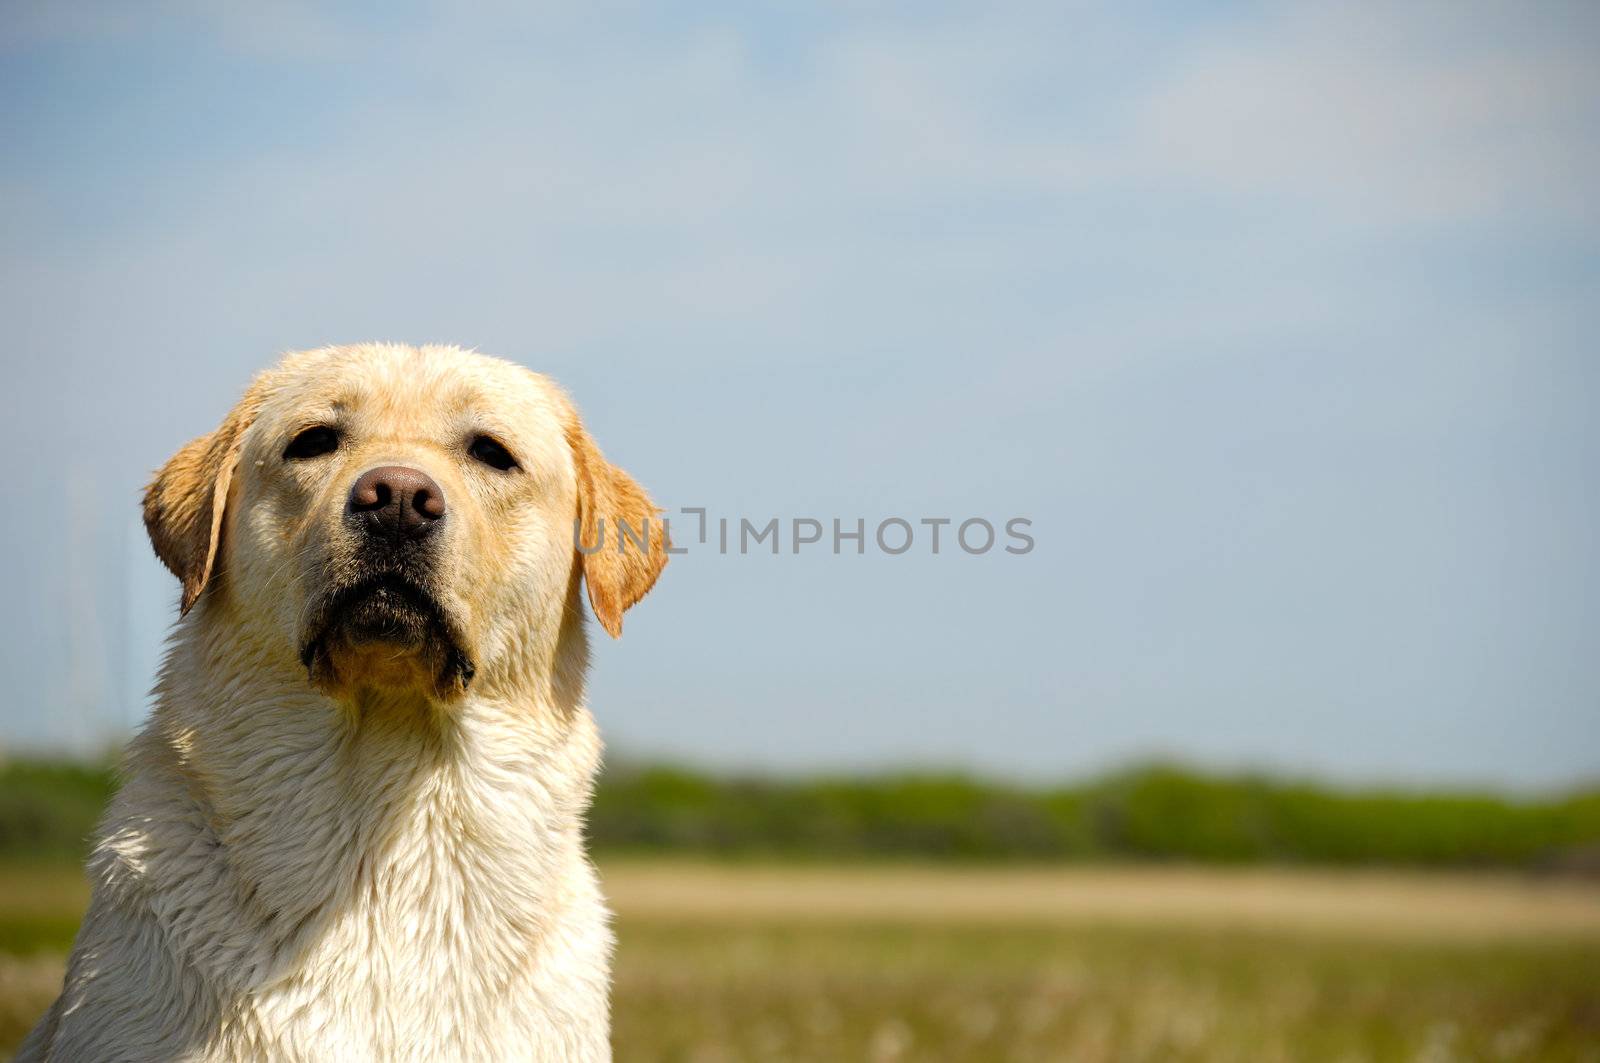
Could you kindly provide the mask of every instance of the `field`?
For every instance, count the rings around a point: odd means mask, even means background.
[[[1499,874],[1297,871],[1261,869],[753,865],[612,859],[601,866],[619,918],[614,1034],[618,1060],[1428,1060],[1479,1059],[1600,1060],[1600,884]],[[85,894],[76,872],[57,865],[11,868],[0,882],[0,1044],[9,1048],[50,998]]]

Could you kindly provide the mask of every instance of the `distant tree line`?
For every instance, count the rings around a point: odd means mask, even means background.
[[[1490,792],[1338,788],[1259,775],[1219,775],[1168,765],[1145,765],[1075,786],[1024,789],[955,775],[912,774],[800,779],[724,776],[669,767],[624,764],[608,768],[599,782],[590,819],[590,843],[599,854],[621,852],[743,857],[842,859],[890,858],[962,861],[1150,861],[1600,869],[1600,788],[1528,800]],[[115,782],[111,769],[67,763],[21,760],[0,765],[0,859],[78,859]]]
[[[1169,765],[1147,765],[1077,786],[1029,789],[947,775],[906,775],[789,780],[723,777],[666,767],[626,766],[610,769],[598,788],[589,826],[596,849],[835,858],[880,856],[956,860],[1119,860],[1463,867],[1520,867],[1593,864],[1600,855],[1600,789],[1549,798],[1518,800],[1490,792],[1447,792],[1388,789],[1348,790],[1257,775],[1215,775]]]

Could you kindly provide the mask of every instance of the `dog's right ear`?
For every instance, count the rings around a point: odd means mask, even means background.
[[[208,584],[217,560],[228,494],[238,461],[241,438],[259,407],[259,401],[247,395],[214,432],[187,443],[160,469],[144,493],[143,518],[156,555],[182,583],[181,615],[188,612]]]

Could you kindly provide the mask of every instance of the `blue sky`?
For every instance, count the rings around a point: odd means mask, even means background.
[[[922,764],[1049,779],[1152,754],[1365,779],[1552,785],[1600,775],[1595,331],[1600,322],[1600,19],[1588,5],[1071,5],[623,6],[337,8],[8,4],[0,40],[0,311],[8,325],[5,448],[12,477],[0,662],[11,681],[0,724],[6,746],[87,748],[136,723],[177,591],[144,546],[135,499],[150,470],[221,417],[252,373],[286,349],[374,338],[473,345],[552,374],[573,392],[601,444],[664,502],[736,517],[1030,517],[1038,547],[1030,554],[679,557],[618,642],[599,647],[590,699],[615,752],[791,770]]]

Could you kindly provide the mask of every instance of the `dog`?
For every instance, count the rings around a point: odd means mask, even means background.
[[[609,1058],[609,917],[581,833],[602,746],[583,696],[588,651],[582,592],[603,629],[618,637],[624,613],[651,589],[668,558],[667,532],[646,492],[601,454],[563,391],[525,368],[456,348],[361,345],[295,353],[257,377],[217,430],[186,445],[157,473],[144,498],[144,520],[157,555],[181,582],[181,603],[144,729],[129,745],[122,784],[98,830],[88,867],[93,899],[70,956],[61,994],[23,1044],[19,1059],[91,1063],[103,1060],[599,1060]]]

